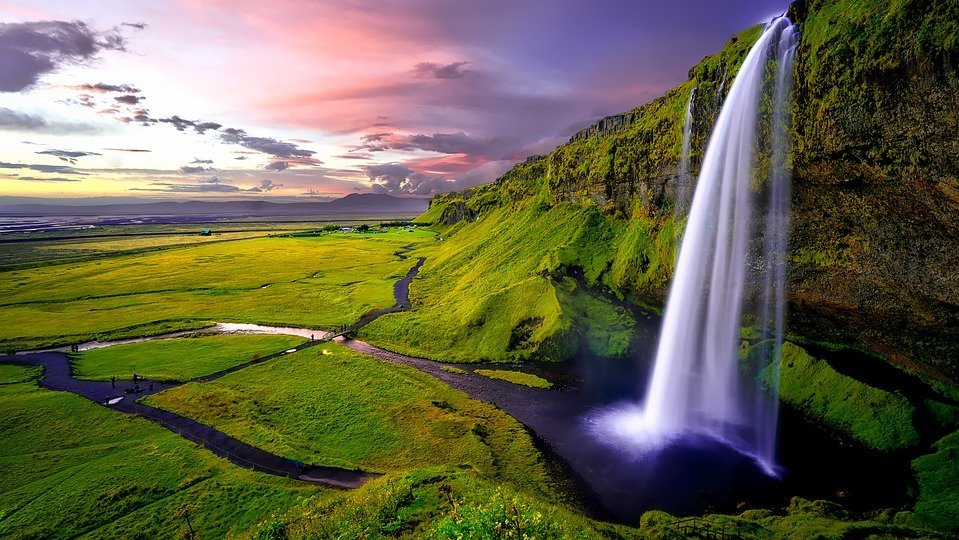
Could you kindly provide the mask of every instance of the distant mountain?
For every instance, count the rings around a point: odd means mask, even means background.
[[[262,200],[234,201],[201,201],[128,203],[95,205],[31,204],[0,204],[0,215],[35,216],[106,216],[129,215],[230,215],[253,216],[300,216],[334,214],[364,214],[373,215],[392,214],[417,215],[428,209],[427,199],[401,198],[383,194],[350,194],[342,198],[327,202],[303,202],[281,203]]]

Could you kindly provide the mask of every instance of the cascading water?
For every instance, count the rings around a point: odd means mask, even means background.
[[[753,457],[769,473],[774,475],[779,358],[782,336],[785,266],[784,260],[789,195],[787,105],[797,33],[789,19],[781,17],[770,22],[745,59],[718,116],[703,161],[665,311],[653,370],[644,407],[610,412],[599,420],[605,431],[642,445],[688,433],[708,434]],[[748,287],[757,289],[762,340],[761,354],[752,354],[751,364],[739,362],[740,331]],[[760,205],[755,187],[761,184],[769,193],[769,205]],[[756,237],[765,240],[762,254],[752,254],[750,248]],[[759,126],[771,126],[771,135],[761,141]],[[759,277],[748,273],[759,267]]]
[[[697,89],[694,87],[690,94],[686,108],[682,139],[681,156],[677,172],[677,177],[675,199],[675,205],[677,218],[684,217],[688,212],[693,191],[690,161],[693,115],[693,107]]]

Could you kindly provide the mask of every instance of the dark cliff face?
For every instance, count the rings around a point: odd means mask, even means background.
[[[801,26],[803,36],[797,58],[794,116],[794,193],[792,209],[790,290],[793,326],[804,332],[836,340],[855,341],[907,362],[959,379],[959,77],[959,44],[956,37],[959,3],[936,1],[901,3],[869,1],[870,5],[851,10],[842,2],[821,0],[806,2]]]
[[[815,0],[791,7],[791,15],[803,31],[796,63],[793,114],[793,198],[790,236],[789,331],[813,339],[854,343],[883,353],[894,360],[943,377],[959,380],[959,76],[959,2],[936,0],[910,2]],[[671,190],[679,160],[683,118],[689,94],[695,88],[691,162],[696,174],[717,112],[745,54],[762,29],[757,26],[733,38],[720,53],[707,58],[690,70],[690,79],[651,103],[588,127],[548,155],[523,162],[493,184],[436,198],[432,212],[440,223],[481,219],[485,209],[536,196],[551,205],[567,201],[599,206],[610,219],[645,219],[653,230],[672,222]],[[660,288],[621,291],[641,301],[662,302],[666,291]]]

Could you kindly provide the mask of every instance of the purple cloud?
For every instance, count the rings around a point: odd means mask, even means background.
[[[105,32],[93,30],[82,21],[39,21],[19,23],[0,23],[0,64],[3,68],[0,72],[0,92],[18,92],[28,89],[37,83],[42,75],[52,72],[61,65],[69,63],[80,63],[92,60],[105,50],[125,51],[125,40],[116,28]]]
[[[440,64],[429,62],[425,62],[415,65],[411,71],[418,77],[438,79],[443,80],[463,78],[473,72],[462,68],[470,62],[464,61],[460,61],[447,64]]]
[[[146,98],[130,94],[115,97],[114,100],[117,102],[129,105],[135,105],[139,103]]]

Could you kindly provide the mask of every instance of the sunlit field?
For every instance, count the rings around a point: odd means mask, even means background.
[[[109,257],[90,261],[7,271],[0,286],[0,347],[19,350],[57,344],[61,345],[103,337],[135,336],[184,328],[198,328],[214,322],[237,322],[322,328],[351,323],[368,310],[393,305],[392,286],[396,279],[406,273],[412,265],[395,254],[411,246],[434,241],[432,232],[400,230],[386,233],[348,234],[336,233],[294,237],[271,237],[167,249],[156,252]]]

